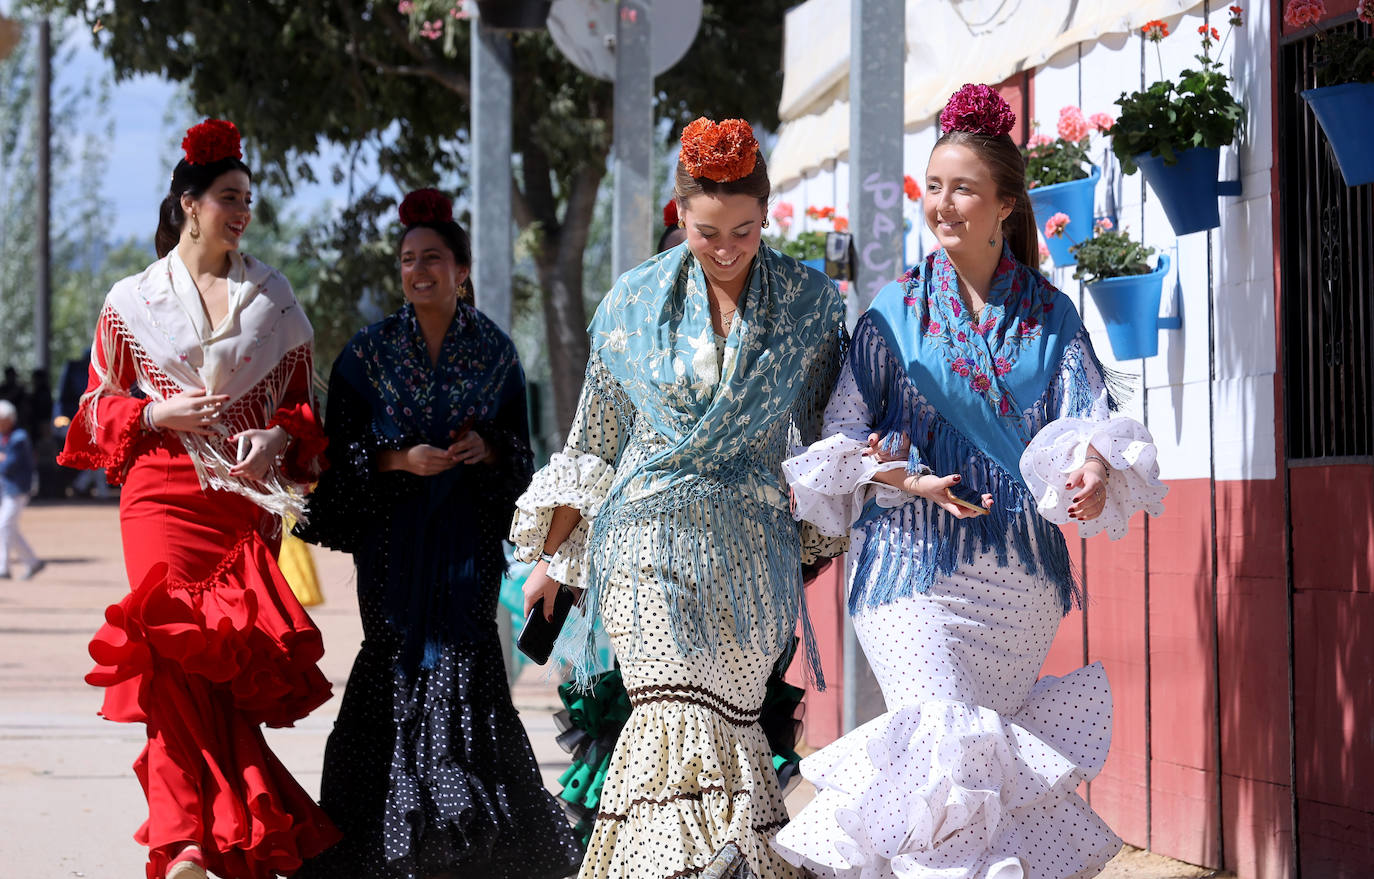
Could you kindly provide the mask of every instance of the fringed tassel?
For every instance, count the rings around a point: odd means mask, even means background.
[[[633,502],[595,520],[589,542],[590,576],[577,616],[566,625],[555,654],[570,665],[579,687],[588,686],[595,669],[593,620],[600,615],[605,586],[627,546],[640,546],[651,529],[652,583],[630,571],[635,630],[642,631],[639,621],[640,588],[656,588],[667,607],[673,636],[682,655],[717,655],[731,637],[739,647],[780,654],[790,642],[800,619],[808,662],[808,679],[821,689],[825,687],[815,635],[803,602],[797,526],[788,513],[742,498],[725,483],[716,490],[698,494],[690,500],[663,510],[653,503]]]
[[[1081,600],[1064,537],[1058,528],[1037,514],[1034,499],[1017,474],[1010,473],[976,447],[912,387],[906,373],[876,337],[851,348],[854,377],[871,411],[884,413],[877,429],[887,447],[898,447],[904,436],[924,439],[913,443],[907,466],[913,471],[924,464],[938,473],[961,473],[969,490],[993,495],[994,505],[987,515],[960,520],[921,498],[896,508],[886,509],[871,501],[856,524],[866,535],[857,561],[848,603],[852,614],[930,589],[937,576],[948,576],[983,553],[993,552],[1000,567],[1014,563],[1055,586],[1065,612]]]

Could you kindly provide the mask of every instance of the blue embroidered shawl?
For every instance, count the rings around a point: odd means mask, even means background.
[[[590,543],[591,571],[585,618],[595,615],[601,589],[620,551],[650,519],[663,522],[653,561],[681,650],[714,652],[720,635],[712,607],[714,595],[727,594],[733,611],[736,640],[782,648],[791,641],[800,614],[813,670],[819,677],[819,660],[802,599],[798,529],[790,514],[780,463],[799,434],[807,443],[818,436],[822,411],[838,372],[846,339],[844,302],[827,277],[768,247],[761,247],[751,266],[736,320],[727,338],[723,370],[716,382],[717,352],[703,271],[685,244],[658,255],[622,276],[600,305],[590,327],[593,360],[599,359],[637,415],[667,442],[636,466],[623,467],[593,523]],[[767,592],[775,621],[772,632],[759,632],[760,591]],[[573,631],[571,638],[584,640],[583,657],[571,657],[575,668],[588,665],[589,633]],[[762,558],[740,536],[763,529]]]
[[[1063,533],[1040,516],[1020,474],[1019,459],[1027,444],[1047,422],[1064,414],[1088,411],[1096,386],[1107,381],[1072,302],[1035,270],[1019,263],[1005,247],[978,324],[960,301],[956,271],[943,250],[931,254],[899,282],[884,287],[856,328],[850,361],[859,389],[886,443],[898,444],[903,434],[911,438],[910,470],[924,464],[940,475],[959,473],[972,491],[991,494],[996,502],[989,516],[960,520],[919,498],[892,509],[870,503],[856,525],[866,536],[856,567],[849,603],[851,612],[929,589],[937,575],[948,575],[979,552],[994,551],[1000,565],[1008,565],[1014,549],[1017,564],[1056,585],[1066,613],[1079,594]],[[918,530],[916,504],[927,507]]]

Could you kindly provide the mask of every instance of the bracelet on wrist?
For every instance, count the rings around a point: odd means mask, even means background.
[[[539,561],[550,565],[554,559],[554,553],[544,552],[540,552]]]
[[[1111,471],[1112,469],[1105,458],[1097,454],[1089,453],[1085,455],[1085,466],[1090,461],[1094,461],[1102,465],[1104,479],[1110,478]]]
[[[153,402],[150,402],[144,406],[142,413],[142,421],[144,429],[150,432],[154,432],[159,429],[153,417]]]

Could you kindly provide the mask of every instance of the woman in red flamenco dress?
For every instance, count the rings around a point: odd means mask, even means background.
[[[147,879],[202,879],[209,871],[229,879],[263,879],[290,872],[339,838],[328,818],[267,748],[260,725],[289,726],[329,698],[331,686],[316,665],[323,652],[321,637],[275,563],[282,514],[301,515],[302,490],[320,471],[325,443],[311,404],[312,329],[282,274],[237,250],[251,215],[251,180],[233,124],[209,119],[189,130],[160,213],[156,242],[160,259],[141,273],[119,281],[107,297],[96,328],[88,386],[58,462],[74,468],[105,468],[112,482],[122,482],[120,520],[130,594],[106,611],[106,621],[89,646],[96,664],[86,681],[107,688],[101,713],[112,721],[146,723],[148,743],[134,766],[149,803],[149,817],[134,837],[150,849]]]

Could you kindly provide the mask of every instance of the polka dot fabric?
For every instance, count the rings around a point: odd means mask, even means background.
[[[758,722],[767,680],[778,656],[736,646],[721,648],[715,657],[681,655],[671,633],[668,610],[657,590],[639,588],[637,596],[625,577],[611,580],[603,605],[605,626],[617,651],[633,710],[614,751],[595,826],[579,879],[683,879],[696,876],[725,842],[736,842],[758,879],[800,879],[801,875],[770,849],[768,841],[787,818],[769,748]],[[728,609],[718,608],[722,627],[729,625]]]

